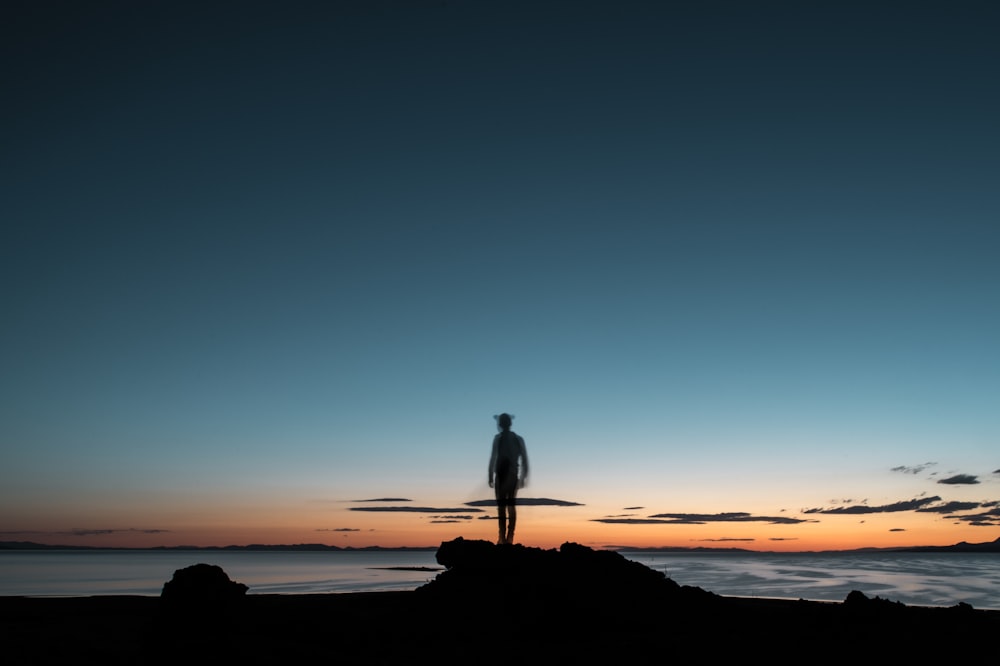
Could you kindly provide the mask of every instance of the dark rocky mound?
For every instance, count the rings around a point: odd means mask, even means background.
[[[243,599],[248,589],[248,585],[232,581],[222,568],[216,565],[200,563],[175,571],[172,579],[164,584],[161,593],[161,600],[164,610],[171,611],[209,613],[225,611],[233,607]]]
[[[877,596],[870,598],[858,590],[854,590],[849,593],[842,604],[845,612],[850,613],[857,617],[878,617],[882,618],[898,616],[903,616],[908,613],[927,611],[919,607],[909,607],[901,602],[893,601]],[[953,617],[962,614],[973,614],[975,610],[971,605],[965,602],[959,602],[958,604],[948,607],[933,607],[933,611],[940,615],[946,611]]]
[[[698,588],[682,587],[662,573],[630,560],[613,551],[594,550],[574,543],[565,543],[557,550],[546,550],[518,545],[497,545],[483,540],[466,540],[460,537],[452,541],[442,543],[435,558],[447,569],[430,582],[419,588],[417,592],[426,595],[488,599],[508,598],[523,601],[550,602],[607,608],[617,604],[641,602],[655,603],[683,600],[690,602],[707,600],[715,596]]]

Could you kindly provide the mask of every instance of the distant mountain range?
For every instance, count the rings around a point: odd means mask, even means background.
[[[897,547],[874,549],[865,548],[856,550],[851,552],[866,552],[871,550],[880,551],[905,552],[966,552],[989,553],[1000,553],[1000,538],[990,542],[975,543],[961,542],[948,546],[926,546],[904,547]]]
[[[944,546],[907,546],[878,548],[874,547],[840,550],[812,551],[799,551],[803,552],[842,553],[887,552],[964,552],[987,553],[1000,553],[1000,537],[991,542],[974,543],[960,542],[956,544]],[[642,552],[723,552],[746,553],[761,552],[742,548],[683,547],[645,547],[611,546],[608,548],[619,551]]]
[[[26,541],[0,541],[0,550],[146,550],[169,551],[285,551],[332,552],[336,551],[357,552],[388,551],[437,551],[437,546],[391,548],[375,546],[359,548],[317,544],[268,545],[260,544],[198,547],[194,546],[164,546],[148,548],[121,548],[56,545],[52,545]],[[1000,537],[991,542],[975,543],[962,542],[946,546],[918,546],[850,549],[846,550],[812,551],[808,552],[841,553],[887,552],[953,552],[1000,553]],[[608,546],[609,550],[637,552],[729,552],[748,553],[759,552],[748,549],[736,548],[688,547],[652,547]]]

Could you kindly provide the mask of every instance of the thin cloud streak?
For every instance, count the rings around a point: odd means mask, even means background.
[[[120,529],[75,529],[68,531],[60,532],[56,532],[56,534],[79,536],[92,536],[116,534],[128,533],[157,534],[170,533],[172,530],[160,529],[140,529],[136,528]]]
[[[546,498],[524,498],[518,497],[516,501],[517,506],[556,506],[561,507],[586,506],[580,503],[569,501]],[[467,502],[466,505],[475,507],[482,506],[489,506],[496,507],[496,499],[485,499]]]
[[[953,501],[937,506],[927,507],[916,509],[917,512],[932,513],[937,513],[948,514],[960,511],[967,511],[983,507],[983,504],[976,502],[967,502]]]
[[[925,463],[913,466],[899,466],[891,468],[891,471],[914,475],[918,474],[931,467],[935,466],[938,463],[932,462],[927,462]]]
[[[826,514],[830,515],[845,514],[857,515],[864,514],[890,513],[908,511],[914,511],[927,505],[942,500],[939,496],[898,502],[891,504],[878,506],[858,505],[825,509],[819,508],[807,509],[803,513],[812,514]]]
[[[73,536],[77,537],[104,536],[118,534],[169,534],[174,530],[154,528],[74,528],[69,530],[55,530],[51,531],[37,530],[12,530],[0,531],[0,535],[9,536]]]
[[[971,526],[992,527],[1000,527],[1000,508],[995,508],[982,513],[959,516],[949,516],[958,522],[966,523]],[[995,506],[997,503],[990,503],[991,506]]]
[[[764,522],[772,524],[797,524],[805,522],[816,522],[810,520],[786,517],[764,516],[757,516],[744,512],[725,512],[727,513],[704,514],[670,513],[654,514],[649,518],[663,518],[674,519],[687,522],[694,521],[694,525],[712,522]]]
[[[762,522],[770,524],[795,524],[817,522],[816,520],[768,516],[754,516],[748,513],[738,512],[733,513],[703,514],[669,513],[654,514],[646,518],[616,517],[607,517],[590,519],[594,522],[609,524],[630,524],[637,525],[660,524],[687,525],[701,525],[709,523],[736,522]]]
[[[943,479],[937,481],[938,484],[960,485],[970,485],[979,484],[980,482],[976,476],[967,474],[960,474]]]
[[[448,514],[453,513],[459,513],[466,511],[483,512],[479,509],[459,508],[422,507],[418,506],[409,507],[403,506],[389,506],[387,507],[377,506],[371,507],[351,507],[349,511],[368,512],[391,512],[414,513]]]

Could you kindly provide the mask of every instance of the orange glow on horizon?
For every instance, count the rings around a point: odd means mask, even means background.
[[[265,507],[260,499],[250,508],[233,496],[221,501],[167,506],[136,504],[120,507],[115,512],[66,506],[62,510],[32,513],[22,511],[5,516],[6,540],[32,541],[53,545],[132,548],[197,546],[322,544],[341,547],[433,547],[458,537],[496,541],[495,509],[470,507],[458,515],[441,515],[420,511],[351,511],[358,504],[338,501],[316,502],[275,501]],[[911,511],[845,515],[812,513],[782,514],[797,522],[781,523],[764,519],[744,521],[706,518],[701,524],[659,523],[609,523],[591,519],[596,515],[613,515],[622,510],[593,506],[528,506],[519,507],[515,540],[523,545],[549,549],[570,541],[594,548],[628,547],[647,548],[722,548],[785,552],[938,545],[944,546],[962,542],[978,543],[996,540],[996,529],[978,527],[936,514]],[[444,501],[426,506],[454,507],[459,505]],[[634,512],[629,517],[644,521],[643,512]],[[761,508],[754,515],[777,515]]]
[[[536,517],[529,511],[521,511],[515,540],[522,545],[550,549],[570,541],[598,549],[613,547],[660,548],[729,548],[756,551],[786,552],[940,545],[950,545],[964,541],[974,543],[991,541],[998,538],[994,530],[958,525],[939,519],[932,523],[922,516],[905,519],[899,516],[858,518],[838,516],[815,524],[775,525],[744,523],[693,525],[633,525],[605,524],[586,520],[560,521],[542,511]],[[300,525],[264,527],[221,523],[146,532],[132,529],[83,531],[63,530],[23,539],[47,544],[89,547],[139,548],[189,546],[202,547],[222,546],[319,544],[355,548],[378,547],[433,547],[457,537],[496,541],[496,520],[475,519],[438,524],[423,518],[388,516],[377,527],[315,528]]]

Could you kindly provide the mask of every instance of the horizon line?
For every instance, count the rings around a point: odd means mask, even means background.
[[[259,543],[200,546],[191,545],[127,546],[94,546],[44,543],[32,541],[0,541],[0,551],[35,550],[245,550],[321,550],[354,551],[389,550],[393,551],[410,550],[437,550],[442,545],[406,546],[341,546],[320,543],[272,544]],[[973,542],[962,541],[946,545],[873,546],[839,549],[805,550],[789,550],[757,549],[738,546],[713,546],[709,545],[691,546],[639,546],[608,544],[601,546],[586,546],[594,550],[604,550],[616,552],[664,552],[709,551],[782,554],[839,553],[884,551],[893,552],[921,550],[926,551],[946,551],[968,548],[981,551],[994,546],[1000,553],[1000,537],[992,541]],[[466,539],[470,541],[490,541],[487,539]],[[529,548],[537,548],[521,544],[514,544]]]

